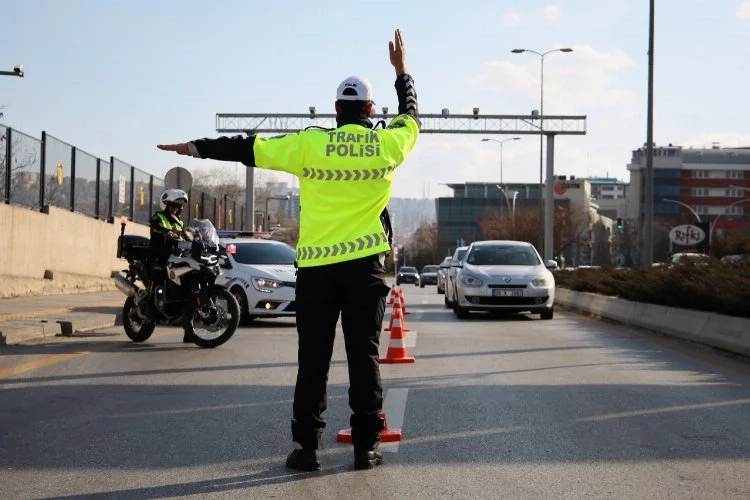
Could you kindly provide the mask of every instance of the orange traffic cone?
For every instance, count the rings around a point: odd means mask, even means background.
[[[403,333],[411,331],[407,326],[405,322],[405,318],[403,316],[403,309],[400,300],[397,300],[393,305],[393,310],[389,322],[389,326],[386,328],[384,328],[384,331],[391,331],[393,327],[394,320],[396,315],[395,310],[398,309],[400,310],[401,324],[401,328]]]
[[[391,288],[391,292],[388,300],[387,305],[391,305],[394,304],[394,298],[395,300],[398,296],[398,292],[396,287]]]
[[[380,363],[394,364],[395,363],[415,363],[415,358],[407,356],[407,351],[405,345],[404,333],[402,327],[403,315],[400,307],[395,307],[392,316],[390,329],[391,335],[386,357],[379,359]]]
[[[403,290],[399,288],[398,294],[399,292],[399,299],[403,310],[403,314],[405,315],[412,314],[408,311],[407,311],[403,294]]]
[[[384,428],[379,434],[380,438],[382,442],[397,442],[402,440],[402,433],[400,429],[388,429],[385,413],[382,412],[378,415],[383,418]],[[339,431],[336,437],[336,442],[348,443],[352,443],[351,429],[346,429]]]

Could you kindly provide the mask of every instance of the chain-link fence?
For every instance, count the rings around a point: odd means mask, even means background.
[[[160,198],[165,188],[163,180],[114,157],[105,161],[42,131],[41,140],[0,124],[0,196],[5,203],[46,212],[53,206],[111,222],[122,217],[141,223],[148,223],[152,215],[160,209]],[[201,189],[190,189],[189,204],[181,215],[187,223],[191,218],[207,218],[219,229],[251,230],[244,205],[228,196],[215,197]]]

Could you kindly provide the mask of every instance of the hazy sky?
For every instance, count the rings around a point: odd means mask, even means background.
[[[626,167],[632,151],[645,142],[648,14],[648,0],[566,0],[360,1],[163,1],[3,0],[0,5],[0,69],[11,70],[14,64],[24,63],[26,78],[0,77],[0,105],[6,105],[4,123],[38,137],[42,129],[97,156],[114,156],[156,175],[177,164],[192,168],[213,163],[209,161],[179,158],[155,149],[155,144],[215,136],[215,112],[306,112],[311,104],[321,112],[332,112],[337,84],[354,73],[371,79],[377,106],[397,107],[387,43],[396,27],[402,29],[422,113],[438,113],[445,106],[455,113],[470,113],[473,106],[491,114],[526,114],[539,106],[539,57],[509,53],[514,48],[545,50],[568,46],[575,52],[545,57],[545,114],[587,114],[589,135],[561,137],[556,141],[556,173],[628,178]],[[656,17],[655,142],[704,147],[717,140],[724,146],[750,146],[748,91],[750,82],[750,0],[658,0]],[[480,141],[480,136],[423,135],[395,180],[394,196],[419,197],[428,189],[431,197],[450,195],[442,183],[499,180],[499,144]],[[538,182],[539,140],[532,135],[504,144],[504,181],[509,182]]]

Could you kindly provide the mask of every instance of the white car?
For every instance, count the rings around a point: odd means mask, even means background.
[[[241,319],[247,321],[260,317],[267,318],[296,316],[295,302],[296,270],[294,266],[296,251],[288,244],[278,241],[245,237],[224,237],[220,239],[221,245],[227,248],[226,262],[222,264],[222,273],[217,280],[217,284],[228,288],[233,294],[240,305]]]
[[[454,278],[456,295],[453,304],[453,310],[458,318],[463,319],[468,317],[470,311],[495,311],[539,313],[544,320],[553,319],[554,307],[555,279],[549,269],[556,267],[556,262],[550,261],[545,265],[533,245],[525,242],[493,240],[474,242],[470,245],[465,257],[458,265],[458,271]]]

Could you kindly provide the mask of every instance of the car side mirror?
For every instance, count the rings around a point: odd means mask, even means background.
[[[548,260],[545,267],[551,271],[560,269],[558,263],[554,260]]]

